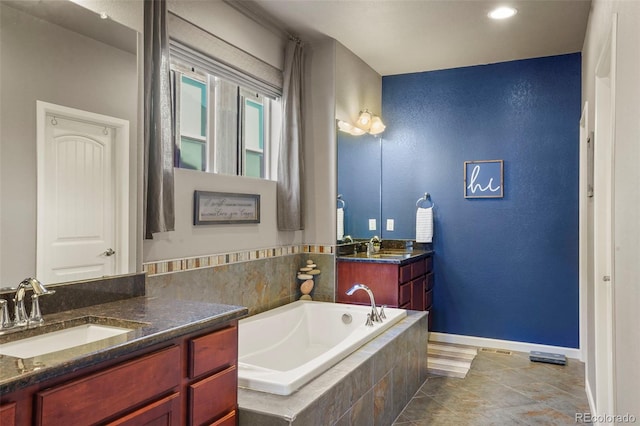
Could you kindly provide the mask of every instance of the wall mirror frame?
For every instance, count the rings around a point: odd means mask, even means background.
[[[37,153],[36,144],[36,101],[42,101],[129,121],[129,189],[129,229],[128,236],[129,256],[127,273],[137,270],[138,239],[137,235],[138,187],[138,61],[137,52],[141,43],[140,33],[110,19],[101,19],[98,14],[68,0],[46,0],[30,2],[8,0],[0,2],[0,87],[2,91],[0,110],[0,238],[0,288],[14,288],[25,276],[36,276]]]

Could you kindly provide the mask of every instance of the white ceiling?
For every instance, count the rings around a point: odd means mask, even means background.
[[[312,41],[328,36],[338,41],[362,59],[381,75],[389,75],[451,68],[578,52],[582,50],[591,2],[586,0],[373,0],[254,0],[253,11],[268,16],[291,33],[299,35],[302,39]],[[510,5],[518,10],[516,17],[501,21],[490,20],[486,14],[498,5]]]

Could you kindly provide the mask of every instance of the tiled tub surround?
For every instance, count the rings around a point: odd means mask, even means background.
[[[316,252],[290,254],[210,267],[200,267],[177,272],[152,275],[148,273],[146,290],[148,295],[185,300],[198,300],[207,302],[246,306],[250,315],[258,313],[298,300],[301,295],[296,277],[297,270],[306,264],[307,259],[313,260],[322,273],[317,277],[312,295],[315,301],[334,301],[335,255]]]
[[[427,362],[426,353],[428,336],[426,312],[408,311],[405,319],[362,347],[290,396],[281,396],[239,388],[240,426],[313,425],[391,425],[427,377]]]
[[[43,283],[51,290],[55,290],[55,294],[39,298],[41,311],[46,320],[49,314],[88,307],[94,305],[107,303],[145,295],[145,273],[136,273],[95,279],[91,280],[53,284]],[[0,290],[0,297],[9,300],[13,298],[16,289],[4,288]],[[26,301],[30,301],[30,296],[27,296]],[[32,291],[28,289],[28,294]],[[13,312],[13,302],[11,306]]]

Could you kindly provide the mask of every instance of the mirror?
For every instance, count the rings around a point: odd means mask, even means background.
[[[349,235],[354,239],[369,239],[375,235],[382,236],[381,207],[382,158],[381,154],[382,138],[368,134],[355,136],[339,131],[337,135],[337,161],[338,165],[337,190],[344,204],[344,236]],[[375,229],[370,229],[370,221],[375,222]]]
[[[129,124],[129,205],[129,253],[136,253],[135,228],[136,220],[138,83],[136,51],[137,47],[137,32],[66,0],[4,1],[0,2],[0,89],[2,93],[0,107],[0,287],[15,287],[25,276],[36,276],[37,153],[36,146],[36,100],[126,120]],[[129,271],[135,271],[136,265],[135,255],[130,255]]]

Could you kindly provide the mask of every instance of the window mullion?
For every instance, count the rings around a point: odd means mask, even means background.
[[[244,101],[244,97],[241,93],[239,85],[237,98],[238,104],[238,128],[237,135],[238,141],[237,145],[238,149],[238,174],[244,177],[245,173],[245,168],[246,160],[245,155],[244,126],[245,112]]]

